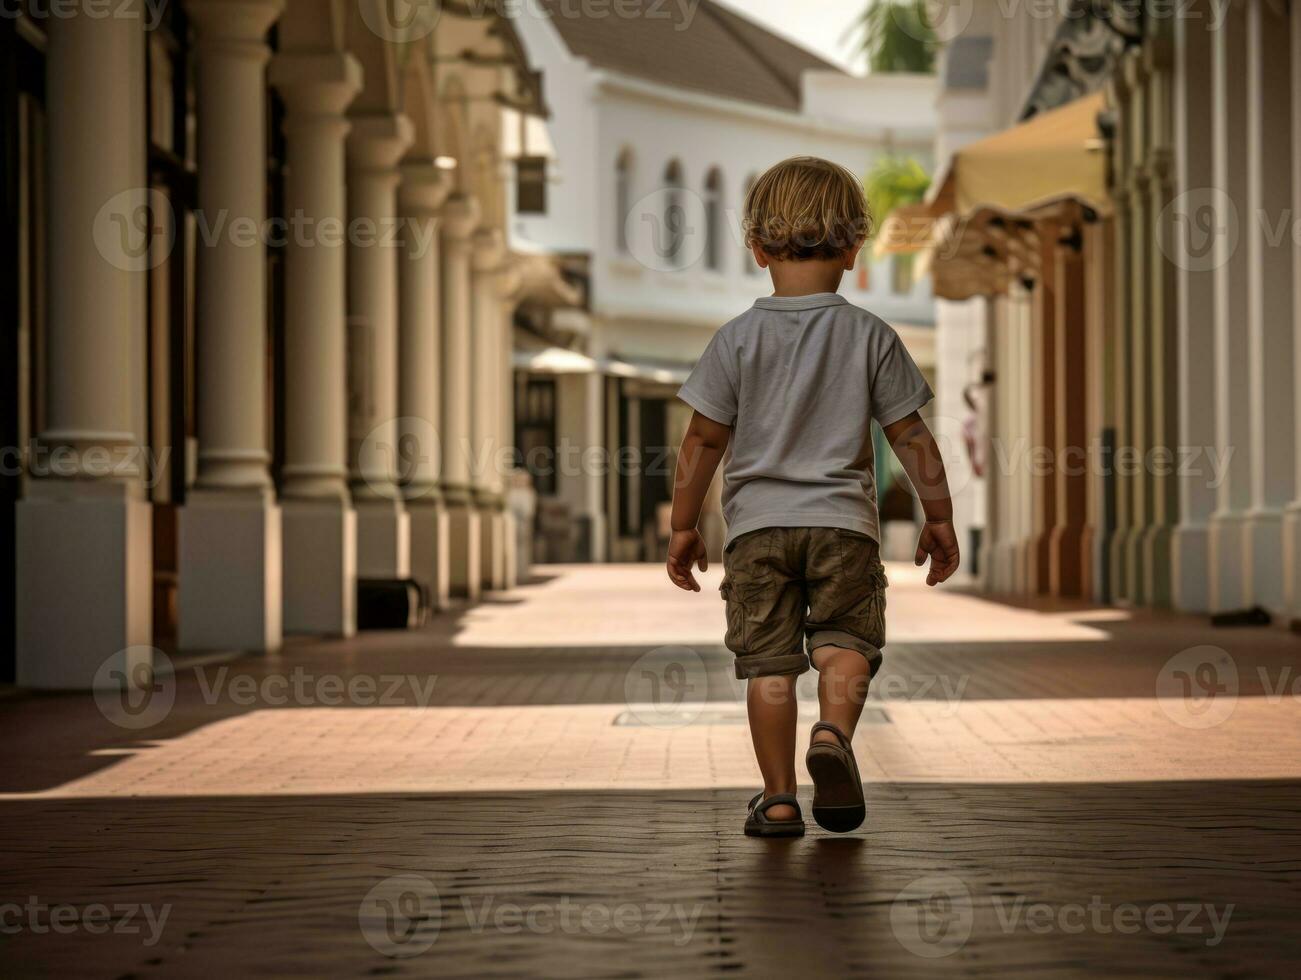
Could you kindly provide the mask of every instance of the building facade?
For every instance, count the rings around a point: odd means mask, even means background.
[[[1219,613],[1258,611],[1295,622],[1301,609],[1298,483],[1298,251],[1301,22],[1297,10],[1256,0],[1230,0],[1229,4],[1195,3],[1171,12],[1076,4],[1059,26],[1015,127],[956,152],[949,195],[932,200],[930,243],[936,290],[980,303],[992,383],[987,420],[991,466],[987,586],[997,592],[1089,597],[1101,601]],[[1015,191],[986,179],[991,159],[1023,185]],[[1010,451],[1028,445],[1035,459]]]
[[[430,4],[408,17],[386,0],[189,0],[178,4],[84,5],[4,18],[5,234],[6,315],[5,486],[14,645],[5,665],[23,687],[84,689],[147,669],[153,650],[273,650],[289,632],[347,636],[356,628],[358,579],[416,579],[437,605],[510,584],[513,537],[500,450],[510,439],[509,324],[523,287],[508,249],[501,115],[544,112],[539,83],[509,22],[489,10]]]
[[[514,246],[564,255],[583,295],[581,304],[522,322],[516,332],[517,436],[522,454],[558,462],[551,472],[530,464],[540,496],[538,551],[543,557],[626,560],[659,558],[671,492],[673,454],[691,413],[674,395],[715,330],[772,288],[742,242],[740,217],[747,187],[766,167],[790,155],[813,154],[830,158],[862,176],[883,153],[907,155],[929,164],[932,150],[934,81],[930,76],[854,78],[712,0],[704,0],[688,13],[661,4],[662,17],[573,17],[564,3],[544,3],[517,25],[530,59],[546,74],[551,113],[546,128],[550,144],[563,148],[546,170],[545,207],[529,207],[516,187],[511,233]],[[846,296],[891,321],[927,372],[934,368],[933,315],[927,283],[915,281],[906,262],[872,260],[868,249],[844,282]],[[721,546],[722,528],[716,488],[704,531],[716,548]],[[586,465],[564,464],[593,450]]]

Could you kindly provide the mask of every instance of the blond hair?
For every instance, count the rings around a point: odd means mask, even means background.
[[[771,167],[758,178],[747,193],[744,208],[745,242],[750,247],[758,245],[771,259],[786,260],[832,259],[861,244],[872,232],[872,220],[861,181],[846,168],[821,158],[802,156],[787,159]]]

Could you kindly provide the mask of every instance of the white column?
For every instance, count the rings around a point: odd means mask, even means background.
[[[1297,399],[1293,426],[1296,443],[1295,451],[1298,469],[1296,474],[1297,496],[1285,511],[1284,558],[1284,587],[1288,613],[1294,629],[1301,623],[1301,399]],[[1290,56],[1293,98],[1292,103],[1292,170],[1293,216],[1301,215],[1301,98],[1295,95],[1301,92],[1301,7],[1293,3],[1291,7]],[[1293,258],[1294,308],[1293,319],[1293,335],[1295,366],[1294,390],[1301,387],[1301,242],[1294,239]]]
[[[1239,228],[1247,216],[1246,102],[1248,73],[1244,3],[1228,3],[1221,30],[1212,33],[1213,95],[1213,186],[1216,190],[1211,208],[1215,232],[1215,374],[1216,446],[1218,456],[1225,461],[1225,471],[1217,490],[1217,507],[1211,519],[1209,540],[1210,604],[1212,611],[1234,611],[1250,605],[1245,576],[1245,521],[1251,501],[1251,472],[1249,359],[1242,326],[1247,322],[1248,250],[1239,244]]]
[[[502,294],[499,379],[500,387],[498,404],[500,443],[503,448],[502,459],[506,461],[513,460],[514,436],[514,395],[513,334],[514,312],[519,300],[519,288],[522,284],[519,273],[507,274]],[[504,588],[511,589],[518,584],[519,577],[518,528],[515,514],[510,505],[509,486],[503,486],[504,556]],[[503,478],[509,478],[512,470],[503,470]]]
[[[496,229],[481,228],[474,236],[472,267],[472,300],[471,375],[473,382],[471,423],[472,473],[475,506],[480,515],[480,572],[483,589],[501,589],[505,586],[504,511],[503,481],[499,471],[500,427],[498,416],[500,408],[500,388],[497,377],[500,368],[501,290],[503,284],[505,249],[501,233]]]
[[[441,414],[441,340],[439,210],[451,187],[447,175],[427,160],[403,164],[398,206],[404,218],[404,246],[400,267],[399,406],[401,417],[398,458],[405,502],[411,521],[411,575],[428,586],[435,608],[446,609],[450,603],[450,579],[448,517],[439,486],[442,462],[439,433]]]
[[[286,150],[285,211],[297,233],[289,234],[285,255],[285,460],[282,472],[284,623],[285,632],[352,636],[356,627],[356,516],[347,487],[345,141],[349,126],[344,112],[361,87],[361,68],[352,56],[339,52],[326,54],[279,53],[270,65],[270,80],[284,98]]]
[[[398,396],[398,264],[402,244],[397,232],[398,163],[413,137],[411,122],[401,114],[353,113],[347,144],[349,213],[351,229],[348,252],[349,380],[351,409],[349,421],[352,491],[357,514],[357,569],[361,578],[406,578],[410,573],[410,527],[398,482],[399,435]]]
[[[471,468],[471,406],[474,392],[471,347],[472,293],[472,237],[479,221],[479,206],[472,197],[457,193],[444,205],[442,233],[442,307],[443,311],[442,416],[443,491],[449,515],[450,577],[452,594],[475,601],[481,593],[481,575],[479,514],[474,505]]]
[[[17,581],[15,635],[18,685],[33,688],[89,690],[96,682],[112,687],[121,675],[133,683],[146,679],[150,663],[152,563],[150,507],[143,494],[138,456],[142,441],[134,380],[144,367],[133,340],[143,332],[149,241],[138,229],[158,225],[171,216],[150,210],[140,111],[144,99],[145,43],[141,17],[98,18],[82,12],[50,20],[46,58],[48,142],[48,295],[46,343],[46,427],[39,435],[40,447],[50,454],[51,476],[30,479],[15,514]]]
[[[1145,538],[1152,516],[1152,480],[1146,463],[1152,444],[1152,356],[1150,334],[1152,327],[1152,282],[1150,272],[1154,239],[1152,231],[1156,218],[1148,191],[1152,164],[1149,66],[1142,51],[1133,53],[1126,65],[1132,94],[1122,119],[1130,145],[1130,268],[1129,355],[1130,419],[1129,440],[1130,460],[1130,522],[1125,544],[1124,600],[1134,605],[1147,604]]]
[[[1248,220],[1243,222],[1248,266],[1248,328],[1251,459],[1251,502],[1246,529],[1251,602],[1276,613],[1283,610],[1282,512],[1295,495],[1296,445],[1291,423],[1295,416],[1292,239],[1285,233],[1276,238],[1278,229],[1288,230],[1292,221],[1291,107],[1288,12],[1268,0],[1248,0],[1247,104]]]
[[[1207,151],[1215,139],[1212,122],[1213,97],[1212,34],[1201,21],[1180,17],[1175,19],[1174,111],[1177,195],[1172,224],[1165,228],[1167,254],[1177,260],[1178,425],[1180,446],[1199,453],[1197,465],[1178,477],[1180,523],[1175,533],[1172,564],[1172,602],[1179,611],[1204,612],[1210,609],[1209,572],[1209,524],[1216,502],[1212,469],[1215,446],[1215,287],[1214,255],[1206,251],[1214,242],[1200,231],[1197,222],[1206,215],[1215,178],[1212,154]],[[1209,0],[1198,0],[1197,9],[1204,15],[1211,11]]]
[[[197,258],[196,361],[197,373],[198,477],[179,518],[179,644],[184,649],[275,649],[280,645],[282,629],[282,572],[281,517],[270,479],[268,446],[266,252],[261,235],[266,216],[266,33],[283,9],[282,0],[188,0],[186,6],[197,37],[198,199],[200,218],[215,237],[205,241],[201,232]]]

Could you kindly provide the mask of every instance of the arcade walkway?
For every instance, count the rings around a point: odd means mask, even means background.
[[[738,685],[731,677],[714,570],[699,597],[672,590],[657,566],[546,567],[536,582],[411,634],[370,634],[357,641],[294,643],[274,657],[176,664],[145,699],[12,693],[0,700],[0,835],[0,972],[7,976],[823,976],[1279,976],[1301,945],[1301,639],[1277,630],[1213,631],[1199,620],[1112,610],[1015,606],[922,586],[912,568],[891,568],[891,647],[856,741],[870,806],[863,830],[838,838],[813,826],[802,841],[759,842],[740,835],[744,804],[757,788]]]

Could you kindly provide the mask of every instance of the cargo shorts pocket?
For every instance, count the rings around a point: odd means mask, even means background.
[[[885,609],[887,581],[877,542],[867,535],[844,529],[836,529],[838,566],[831,582],[824,585],[824,594],[818,597],[817,626],[822,629],[839,630],[853,635],[879,651],[886,641]]]
[[[768,598],[773,586],[773,569],[767,561],[773,546],[769,535],[760,532],[738,538],[724,554],[725,573],[720,592],[726,603],[727,632],[725,638],[726,647],[739,655],[747,653],[753,638],[753,621]]]

